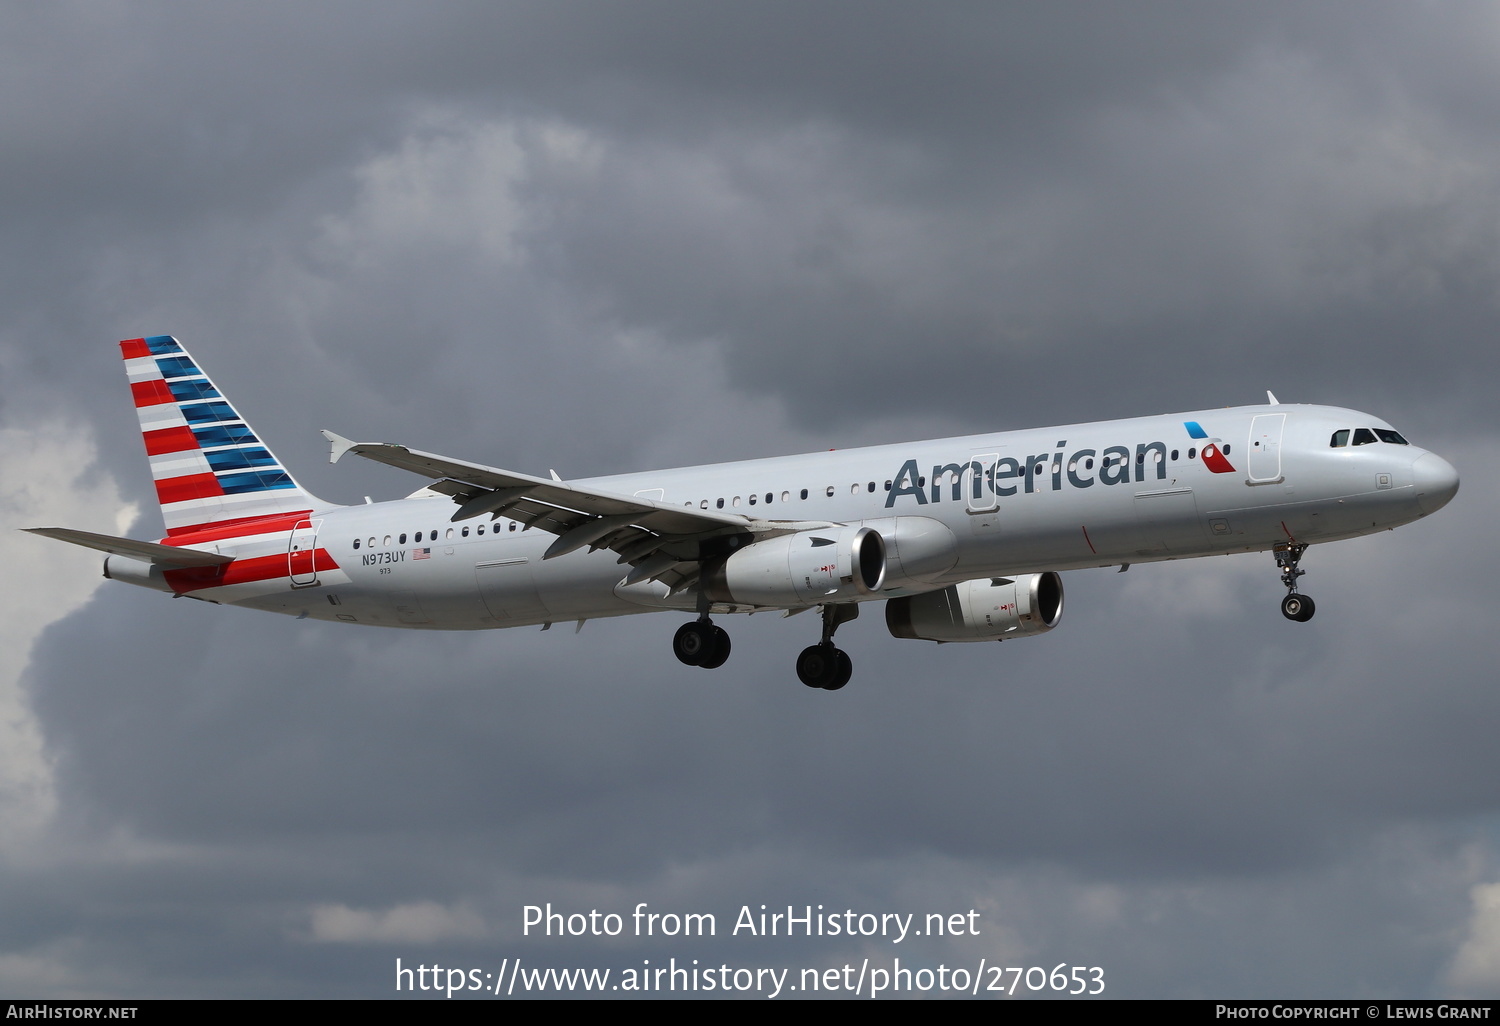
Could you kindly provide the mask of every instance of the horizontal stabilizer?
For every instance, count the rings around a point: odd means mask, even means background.
[[[33,528],[25,531],[112,554],[172,568],[184,568],[223,565],[233,561],[233,557],[185,547],[180,547],[61,528]]]

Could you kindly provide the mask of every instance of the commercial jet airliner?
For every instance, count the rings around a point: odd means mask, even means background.
[[[878,599],[893,636],[946,643],[1008,640],[1049,632],[1060,622],[1064,602],[1060,571],[1251,551],[1271,551],[1286,591],[1280,611],[1293,622],[1312,618],[1314,601],[1298,588],[1307,546],[1387,530],[1434,513],[1457,494],[1459,475],[1442,457],[1412,445],[1385,421],[1353,410],[1281,403],[1205,411],[799,455],[572,481],[521,474],[384,443],[357,443],[326,430],[333,462],[350,453],[424,476],[432,482],[403,499],[340,507],[305,492],[174,337],[158,336],[120,342],[167,533],[159,542],[139,541],[59,528],[34,528],[34,533],[105,551],[104,576],[180,596],[330,621],[416,629],[470,630],[536,625],[668,609],[697,614],[674,634],[673,651],[683,664],[715,669],[730,657],[730,637],[711,617],[736,612],[821,610],[821,638],[797,657],[796,673],[807,686],[836,691],[851,678],[851,660],[832,643],[836,628]]]

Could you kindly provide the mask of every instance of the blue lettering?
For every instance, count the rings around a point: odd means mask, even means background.
[[[1009,457],[1002,457],[997,462],[993,474],[995,491],[997,495],[1004,497],[1016,495],[1017,490],[1016,486],[1001,486],[999,483],[1001,479],[1013,479],[1021,476],[1021,468],[1019,463],[1016,459]]]
[[[1157,476],[1158,480],[1166,478],[1166,448],[1164,443],[1158,441],[1150,443],[1137,445],[1137,452],[1136,481],[1140,482],[1144,480],[1146,453],[1153,450],[1159,454],[1156,460]]]
[[[1026,469],[1025,490],[1028,494],[1034,491],[1034,484],[1037,476],[1046,465],[1048,461],[1048,453],[1035,456],[1028,456]]]
[[[961,484],[964,467],[958,464],[950,464],[943,466],[933,466],[931,502],[936,503],[941,501],[941,477],[952,472],[952,501],[958,501],[962,500]]]
[[[885,503],[885,508],[891,508],[899,495],[914,495],[920,505],[925,505],[927,500],[919,481],[920,476],[915,459],[909,459],[903,464],[892,485]]]
[[[1067,473],[1069,482],[1072,486],[1080,488],[1090,487],[1096,482],[1091,478],[1083,478],[1078,473],[1078,468],[1083,465],[1086,470],[1090,468],[1083,463],[1086,458],[1090,460],[1097,455],[1096,451],[1087,447],[1076,452],[1070,457]]]
[[[1105,449],[1098,477],[1102,484],[1111,485],[1130,482],[1130,451],[1122,446],[1110,446]]]
[[[1013,497],[1022,487],[1027,494],[1042,490],[1040,475],[1050,473],[1052,491],[1063,490],[1065,472],[1067,485],[1074,488],[1088,488],[1099,482],[1108,486],[1132,482],[1131,463],[1135,464],[1134,481],[1141,482],[1147,478],[1147,460],[1155,464],[1155,479],[1166,480],[1168,458],[1166,444],[1160,441],[1135,444],[1134,451],[1122,444],[1104,448],[1096,476],[1092,465],[1099,453],[1093,448],[1082,448],[1069,455],[1062,451],[1027,456],[1024,463],[1014,457],[1000,456],[992,468],[977,461],[933,465],[930,496],[915,459],[906,459],[893,481],[885,503],[886,508],[892,508],[899,496],[912,496],[919,505],[944,502],[945,484],[951,501],[958,502],[964,498],[963,477],[967,473],[973,477],[973,500],[983,499],[986,487],[999,497]],[[378,556],[366,557],[370,562],[379,561]],[[1005,484],[1019,480],[1022,484]]]

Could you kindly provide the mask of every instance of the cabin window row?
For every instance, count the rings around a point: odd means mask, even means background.
[[[401,533],[397,535],[371,536],[366,539],[354,538],[351,546],[357,550],[363,547],[373,549],[379,547],[389,547],[393,544],[404,545],[408,543],[408,533]],[[472,529],[466,525],[459,528],[447,527],[443,533],[444,541],[452,541],[470,537]],[[424,530],[411,533],[411,543],[436,542],[439,538],[439,530]],[[486,525],[482,523],[473,527],[473,535],[481,537],[486,534]],[[507,521],[507,531],[514,532],[521,526],[515,521]],[[498,536],[503,531],[497,522],[489,532]]]

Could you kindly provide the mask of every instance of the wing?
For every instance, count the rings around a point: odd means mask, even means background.
[[[24,531],[117,555],[176,569],[224,565],[233,561],[233,557],[186,547],[179,547],[61,528],[31,528]]]
[[[696,582],[701,559],[721,548],[727,553],[739,544],[802,530],[832,527],[828,521],[771,521],[655,501],[464,462],[387,443],[357,443],[326,430],[322,433],[331,441],[330,463],[349,453],[435,479],[429,489],[450,496],[457,505],[452,522],[489,514],[492,520],[503,515],[557,536],[542,558],[551,559],[587,546],[592,550],[603,548],[618,553],[618,563],[632,565],[624,584],[658,579],[676,593]]]

